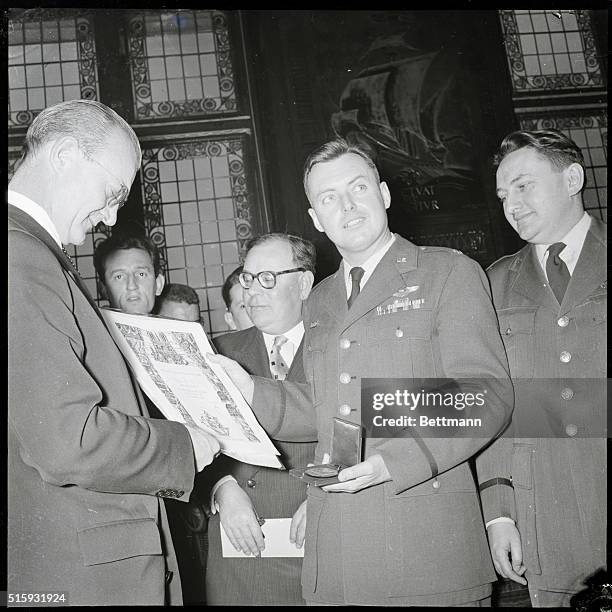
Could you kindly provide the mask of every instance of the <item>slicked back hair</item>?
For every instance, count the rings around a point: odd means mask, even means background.
[[[247,245],[247,253],[255,247],[273,241],[282,241],[286,243],[291,247],[292,255],[295,267],[303,267],[307,270],[311,271],[314,276],[316,263],[316,249],[313,243],[305,239],[295,235],[277,232],[260,235],[251,239]]]
[[[28,129],[26,134],[21,157],[16,167],[28,159],[34,157],[44,145],[58,138],[67,137],[73,137],[78,143],[85,156],[90,158],[104,148],[109,138],[115,130],[119,130],[130,139],[139,164],[142,156],[139,141],[129,124],[113,110],[100,102],[89,100],[71,100],[48,107],[38,114]]]
[[[160,274],[161,266],[159,252],[150,239],[143,235],[133,234],[127,234],[119,232],[104,240],[96,246],[94,254],[94,265],[100,281],[104,284],[105,280],[105,275],[106,261],[110,255],[120,250],[135,249],[143,250],[149,254],[153,263],[154,273],[156,277]]]
[[[313,167],[317,164],[332,161],[346,154],[353,153],[363,158],[368,166],[373,170],[377,183],[380,183],[380,177],[376,165],[366,150],[357,144],[353,144],[342,138],[337,138],[322,145],[313,151],[308,157],[305,162],[303,170],[303,184],[306,195],[309,197],[308,184],[308,179]]]
[[[536,131],[516,131],[506,136],[502,142],[498,151],[494,157],[494,164],[496,168],[506,156],[525,147],[533,148],[537,153],[546,158],[559,170],[563,170],[573,163],[577,163],[584,168],[586,164],[581,150],[574,141],[558,130],[538,130]]]

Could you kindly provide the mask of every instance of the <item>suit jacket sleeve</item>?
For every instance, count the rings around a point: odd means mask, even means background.
[[[508,517],[516,520],[516,510],[514,492],[511,484],[511,460],[513,445],[513,438],[507,433],[503,436],[496,440],[477,456],[476,465],[478,483],[481,488],[480,495],[485,523],[500,517]],[[487,269],[487,274],[489,278],[494,295],[500,295],[505,290],[504,286],[507,282],[507,261],[504,261]]]
[[[72,485],[103,492],[154,494],[165,488],[183,491],[182,499],[187,499],[192,489],[195,470],[193,449],[188,432],[182,424],[139,416],[138,404],[125,362],[103,325],[92,310],[91,322],[79,320],[75,313],[75,301],[83,299],[78,288],[45,246],[25,232],[11,232],[11,273],[9,281],[9,313],[10,371],[22,373],[11,377],[9,395],[10,414],[9,423],[20,443],[23,460],[38,472],[43,480],[58,486]],[[115,384],[125,387],[125,398],[130,407],[106,405],[106,392],[96,379],[96,373],[88,370],[85,357],[88,337],[109,343],[108,360],[118,366],[125,376]]]
[[[316,415],[313,406],[310,384],[287,381],[276,381],[260,377],[253,377],[254,383],[253,410],[262,426],[272,438],[283,441],[302,442],[317,441]]]

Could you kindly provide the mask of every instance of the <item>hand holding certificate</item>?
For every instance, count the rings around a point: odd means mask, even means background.
[[[243,462],[270,467],[284,468],[278,458],[279,453],[257,421],[247,402],[220,365],[208,360],[205,355],[214,351],[200,323],[151,316],[128,314],[112,309],[101,309],[110,332],[129,364],[143,390],[167,418],[200,428],[215,436],[221,445],[221,452]]]

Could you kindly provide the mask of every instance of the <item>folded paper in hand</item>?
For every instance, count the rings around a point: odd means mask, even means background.
[[[208,361],[206,354],[215,352],[199,322],[191,322],[154,316],[129,314],[113,309],[101,309],[110,332],[133,371],[140,386],[166,418],[198,427],[215,436],[219,442],[223,453],[243,462],[270,467],[284,468],[278,458],[278,452],[255,417],[249,405],[221,366]]]

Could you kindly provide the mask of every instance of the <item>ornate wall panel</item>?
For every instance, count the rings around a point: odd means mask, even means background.
[[[199,295],[203,321],[207,331],[214,333],[226,331],[223,315],[225,309],[221,295],[223,280],[242,262],[246,243],[252,235],[251,218],[245,161],[246,140],[237,137],[220,140],[199,139],[144,149],[141,175],[145,226],[147,233],[160,250],[167,282],[185,283],[194,288]]]
[[[515,94],[603,87],[603,83],[589,11],[585,10],[561,10],[557,11],[529,10],[499,10],[513,87]]]
[[[132,15],[128,20],[128,42],[135,115],[136,121],[149,121],[163,119],[173,119],[235,113],[237,107],[227,19],[223,12],[210,10],[182,11],[176,12],[147,11]]]
[[[12,9],[8,22],[9,128],[29,125],[38,112],[44,108],[58,102],[74,99],[99,99],[93,21],[88,13],[71,9],[32,9],[24,10]]]

